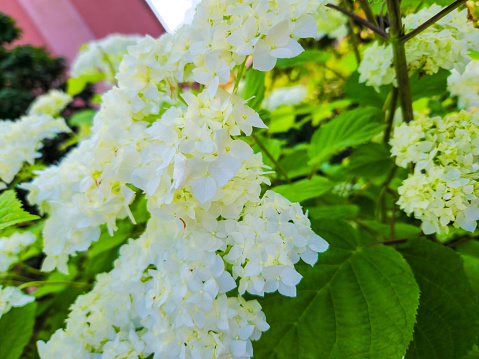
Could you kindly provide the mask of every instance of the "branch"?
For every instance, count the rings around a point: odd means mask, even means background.
[[[408,33],[399,38],[400,42],[405,42],[409,40],[428,28],[447,15],[456,9],[468,0],[457,0],[452,4],[445,8],[437,14],[430,19],[425,22],[417,28]]]
[[[396,109],[397,106],[398,90],[396,87],[392,86],[391,91],[389,97],[388,95],[389,103],[384,105],[389,105],[388,113],[387,118],[387,127],[384,134],[383,141],[386,144],[388,144],[390,139],[391,133],[393,127],[393,123]]]
[[[325,5],[330,8],[334,9],[346,15],[364,26],[368,28],[377,34],[381,37],[387,40],[390,36],[384,31],[378,27],[372,24],[368,21],[353,13],[336,5],[330,4]]]
[[[369,4],[369,1],[367,0],[359,0],[360,5],[366,16],[366,17],[370,23],[379,28],[379,26],[376,20],[376,18]]]
[[[390,41],[393,48],[394,56],[394,67],[395,67],[399,93],[399,97],[401,108],[402,109],[404,122],[408,123],[413,120],[412,98],[408,72],[408,68],[405,50],[405,43],[399,40],[403,33],[403,28],[401,16],[400,0],[387,0],[388,11],[390,20]]]

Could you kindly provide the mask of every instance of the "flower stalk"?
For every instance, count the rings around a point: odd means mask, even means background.
[[[403,114],[403,120],[407,123],[413,120],[412,98],[408,73],[408,67],[406,58],[405,45],[404,41],[399,40],[403,34],[403,28],[401,16],[400,1],[398,0],[387,0],[388,11],[390,22],[390,41],[393,49],[394,59],[394,64],[396,73],[398,90],[399,90],[399,99]]]

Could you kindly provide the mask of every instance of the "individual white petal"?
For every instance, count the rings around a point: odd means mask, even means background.
[[[302,277],[294,268],[285,268],[282,272],[281,276],[281,280],[285,285],[290,286],[296,286],[300,281]]]
[[[193,181],[191,184],[192,189],[192,193],[197,200],[202,204],[212,199],[216,193],[217,187],[215,180],[211,177],[203,177]]]
[[[241,140],[234,140],[229,144],[230,154],[232,157],[238,160],[243,161],[249,158],[254,152],[252,148],[245,142]]]
[[[311,15],[307,14],[304,14],[297,20],[295,24],[295,28],[293,32],[294,35],[300,38],[302,38],[315,37],[317,32],[317,26],[315,18]]]
[[[255,47],[253,54],[253,68],[260,71],[268,71],[274,68],[276,64],[276,58],[270,55],[271,48],[263,40],[259,40]]]
[[[239,161],[234,159],[229,156],[220,156],[217,160],[211,163],[208,169],[208,171],[215,180],[219,187],[223,186],[236,174],[242,164]]]

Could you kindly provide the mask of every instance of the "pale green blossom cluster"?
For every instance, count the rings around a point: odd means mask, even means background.
[[[79,53],[72,63],[70,74],[72,78],[78,78],[82,76],[95,75],[99,74],[104,75],[104,79],[107,84],[112,85],[115,83],[115,76],[124,55],[127,51],[128,46],[135,44],[141,37],[140,35],[132,35],[112,34],[99,40],[88,42],[81,47]]]
[[[134,221],[129,205],[135,196],[145,196],[150,217],[143,236],[124,245],[112,272],[100,275],[93,291],[77,298],[66,324],[66,329],[57,331],[47,343],[39,342],[39,351],[42,358],[67,357],[87,359],[132,358],[249,358],[253,355],[251,341],[256,339],[269,327],[257,301],[247,301],[241,296],[246,292],[257,295],[278,291],[285,296],[294,296],[301,277],[294,265],[301,260],[312,265],[328,247],[327,242],[314,233],[300,206],[273,192],[261,196],[261,185],[270,183],[264,175],[261,154],[254,154],[247,139],[237,137],[251,135],[254,127],[266,127],[258,114],[241,98],[222,89],[220,85],[229,81],[231,70],[252,55],[254,69],[268,70],[274,67],[277,58],[290,58],[303,51],[297,40],[303,37],[314,37],[316,33],[315,15],[324,9],[323,0],[249,0],[239,3],[234,0],[203,0],[192,23],[156,40],[147,37],[130,46],[117,74],[118,86],[103,95],[101,109],[95,117],[91,137],[84,141],[59,164],[40,172],[34,181],[22,187],[30,190],[29,199],[48,214],[43,234],[46,259],[42,269],[67,271],[68,257],[89,247],[100,235],[99,225],[106,224],[114,236],[116,221],[127,216]],[[165,106],[165,94],[175,99],[181,89],[178,82],[195,81],[207,86],[197,94],[187,91],[180,94],[184,105]],[[236,288],[239,293],[228,296],[224,294]]]
[[[396,158],[396,163],[403,168],[413,164],[414,173],[405,180],[399,190],[400,197],[398,203],[403,210],[421,220],[424,233],[448,233],[450,225],[473,232],[479,219],[479,185],[477,173],[479,169],[479,113],[462,111],[456,114],[451,114],[444,117],[420,117],[408,124],[404,123],[395,129],[394,136],[391,141],[392,153]]]
[[[46,139],[53,139],[58,133],[70,131],[63,118],[55,118],[47,114],[31,114],[33,115],[24,116],[15,121],[6,120],[0,121],[0,180],[9,184],[20,170],[25,162],[33,164],[35,160],[41,156],[40,150],[43,145],[42,141]]]
[[[316,39],[320,39],[326,36],[332,39],[337,39],[339,40],[345,37],[348,33],[348,21],[347,17],[338,11],[334,10],[335,9],[326,8],[324,12],[319,12],[316,18],[317,26],[317,33],[315,37]],[[339,5],[339,1],[332,0],[327,2],[334,5]]]
[[[63,109],[72,101],[72,97],[66,93],[60,90],[52,89],[48,93],[38,96],[31,104],[28,111],[28,115],[37,115],[46,114],[54,117],[58,117]]]
[[[450,94],[458,97],[458,107],[462,109],[469,109],[475,107],[479,107],[479,60],[472,60],[466,67],[465,71],[462,74],[455,70],[451,70],[451,74],[448,78],[448,90]]]
[[[302,85],[297,85],[295,86],[278,88],[273,90],[264,100],[262,104],[263,108],[272,111],[283,105],[297,105],[303,102],[307,94],[307,88]]]
[[[14,307],[21,307],[29,303],[34,301],[35,298],[33,296],[25,295],[21,290],[16,287],[8,287],[4,288],[0,284],[0,318]]]
[[[467,8],[461,11],[455,10],[405,43],[405,46],[409,72],[419,71],[425,74],[434,74],[441,68],[449,70],[455,69],[462,74],[466,66],[471,60],[468,54],[470,50],[479,50],[479,30],[474,28],[467,18]],[[364,51],[364,57],[359,67],[360,81],[377,89],[382,85],[392,84],[397,85],[395,70],[393,64],[393,52],[391,44],[382,44],[376,42]],[[435,5],[423,9],[416,13],[406,16],[403,21],[404,28],[406,33],[416,28],[442,10],[441,6]]]
[[[36,241],[36,236],[29,232],[25,232],[21,233],[17,232],[9,237],[0,237],[0,273],[5,272],[9,269],[11,265],[19,261],[19,255],[31,244]]]

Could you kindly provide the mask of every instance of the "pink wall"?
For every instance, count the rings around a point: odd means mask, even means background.
[[[35,46],[40,46],[47,45],[46,41],[38,31],[35,24],[33,23],[31,19],[17,0],[0,0],[0,11],[12,17],[16,21],[16,26],[21,28],[23,33],[21,39],[15,42],[17,44],[31,44]]]
[[[93,32],[97,38],[101,38],[113,32],[128,33],[137,33],[143,35],[147,34],[156,37],[164,32],[163,28],[144,0],[71,0],[71,2]]]
[[[66,57],[70,61],[75,57],[78,49],[84,42],[104,37],[112,33],[137,34],[147,34],[156,37],[165,31],[144,0],[0,0],[0,11],[12,17],[23,30],[23,35],[19,43],[27,43],[37,46],[46,46],[54,55]]]

